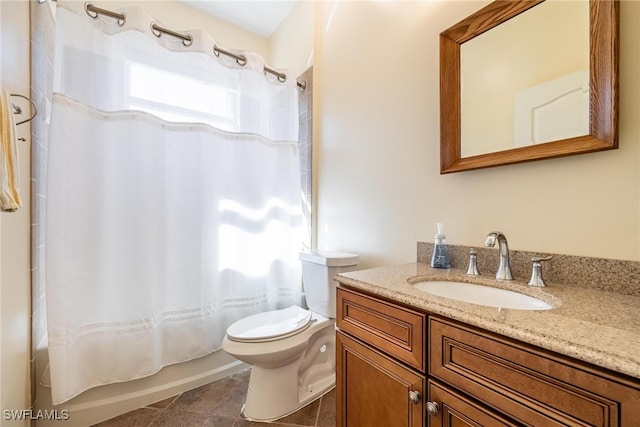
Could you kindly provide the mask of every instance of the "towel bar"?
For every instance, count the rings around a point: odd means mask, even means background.
[[[37,113],[37,108],[34,102],[29,98],[23,95],[17,94],[10,94],[10,96],[14,96],[22,98],[27,100],[32,105],[33,111],[33,115],[29,118],[16,123],[16,126],[21,124],[26,123],[32,120],[36,117]],[[22,109],[18,106],[16,106],[12,104],[12,105],[14,109],[14,114],[20,114],[22,113]]]

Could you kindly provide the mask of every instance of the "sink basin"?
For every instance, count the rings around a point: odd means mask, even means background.
[[[448,281],[424,281],[413,284],[415,287],[434,295],[468,303],[493,307],[526,310],[548,310],[553,308],[550,304],[539,299],[513,291],[468,283]]]

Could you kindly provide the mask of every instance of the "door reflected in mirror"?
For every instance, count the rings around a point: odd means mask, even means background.
[[[460,49],[461,123],[461,156],[468,157],[589,134],[589,0],[548,0],[462,44]]]

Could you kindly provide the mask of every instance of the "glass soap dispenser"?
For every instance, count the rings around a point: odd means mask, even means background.
[[[435,235],[435,240],[431,262],[431,267],[435,268],[448,269],[450,268],[450,264],[447,245],[446,244],[446,237],[444,234],[444,223],[436,223],[436,227],[437,231]]]

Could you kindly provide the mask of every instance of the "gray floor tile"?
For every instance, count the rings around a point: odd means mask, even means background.
[[[320,399],[315,400],[315,401],[293,413],[277,421],[286,424],[292,424],[298,426],[315,426],[319,408],[320,406]]]
[[[176,395],[171,397],[154,403],[146,406],[149,408],[162,409],[164,409],[171,405],[179,396],[180,395]]]
[[[317,427],[335,427],[336,423],[336,398],[335,387],[333,390],[323,396],[321,400],[319,412],[317,420]]]
[[[163,414],[152,422],[149,427],[232,427],[234,422],[234,418],[225,417],[216,415],[212,415],[188,412],[173,411],[165,410]]]
[[[93,427],[147,427],[156,418],[161,415],[161,411],[155,409],[141,408],[108,420],[95,425]]]
[[[245,399],[250,373],[249,369],[211,383],[155,403],[96,425],[96,427],[242,427],[258,426],[279,427],[309,427],[313,426],[326,427],[335,427],[335,391],[330,392],[319,399],[296,412],[275,422],[268,424],[250,421],[243,418],[240,412]]]

